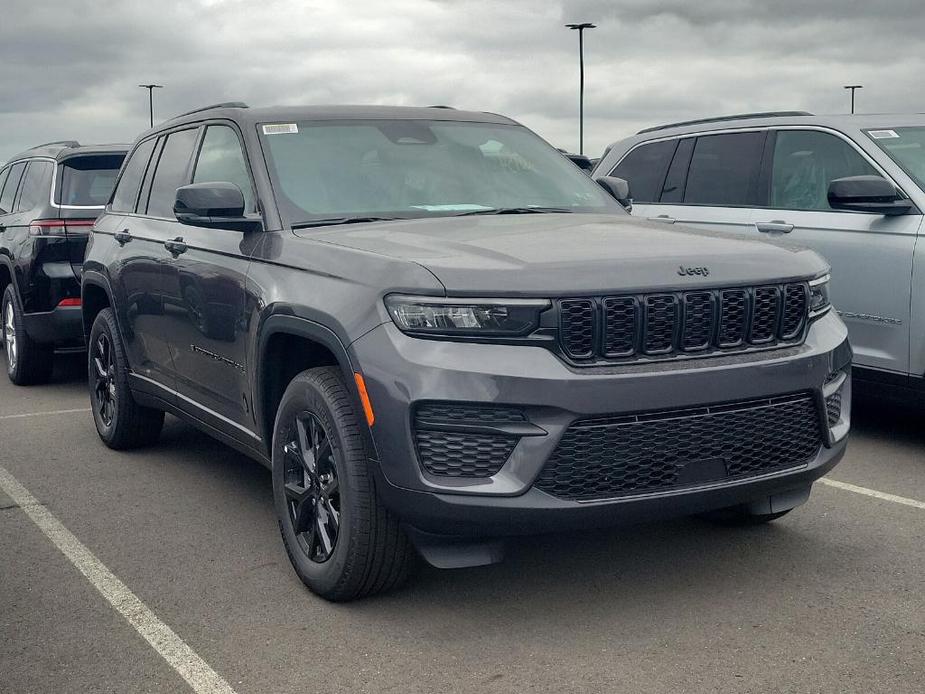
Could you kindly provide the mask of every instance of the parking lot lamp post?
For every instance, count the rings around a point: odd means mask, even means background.
[[[592,29],[597,27],[592,23],[584,22],[586,23],[578,23],[566,24],[565,26],[571,30],[577,30],[579,35],[579,49],[580,83],[579,116],[579,154],[583,154],[583,106],[584,84],[583,36],[583,31],[587,29]]]
[[[139,87],[148,89],[149,93],[149,115],[150,127],[153,127],[153,90],[157,88],[163,88],[163,85],[153,84],[140,84]]]
[[[857,89],[863,88],[863,85],[845,85],[844,88],[851,91],[851,108],[850,113],[853,115],[855,112],[855,93]]]

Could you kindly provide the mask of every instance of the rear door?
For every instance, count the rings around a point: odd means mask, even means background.
[[[767,194],[761,179],[761,164],[764,154],[767,131],[759,130],[704,135],[644,143],[631,150],[613,170],[612,175],[630,180],[634,215],[671,224],[677,223],[700,229],[749,233],[753,230],[754,208],[764,203]],[[641,177],[636,169],[644,169],[641,162],[634,162],[633,157],[644,159],[637,152],[643,148],[651,148],[653,162],[648,174]],[[636,190],[641,179],[643,197],[637,198]],[[666,164],[665,157],[669,152],[670,160]]]
[[[771,141],[773,156],[768,163],[769,198],[767,207],[757,211],[754,235],[774,238],[815,249],[832,265],[831,300],[847,324],[857,365],[904,373],[909,369],[910,311],[913,252],[922,217],[918,214],[889,217],[883,215],[830,209],[827,198],[828,185],[834,179],[848,176],[867,175],[889,176],[848,139],[834,132],[819,129],[781,128],[773,133]]]
[[[22,215],[15,211],[15,204],[20,185],[27,163],[22,161],[7,167],[7,172],[0,191],[0,253],[13,276],[14,281],[18,288],[19,284],[16,274],[16,266],[14,257],[16,228]]]

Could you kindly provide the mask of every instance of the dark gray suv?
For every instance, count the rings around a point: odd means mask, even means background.
[[[771,521],[806,500],[812,483],[841,459],[849,426],[850,358],[846,330],[827,300],[828,266],[813,252],[706,234],[694,234],[631,218],[605,189],[528,129],[499,115],[432,108],[336,107],[249,109],[241,103],[187,113],[141,135],[129,155],[109,206],[94,227],[83,272],[83,316],[88,336],[91,402],[99,436],[114,449],[155,441],[167,410],[270,466],[281,533],[295,571],[312,590],[331,600],[347,600],[395,586],[407,575],[416,551],[439,567],[473,566],[499,560],[507,536],[701,512],[728,523]]]

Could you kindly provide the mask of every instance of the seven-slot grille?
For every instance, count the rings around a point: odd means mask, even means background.
[[[631,358],[669,356],[797,343],[802,340],[807,320],[809,292],[805,282],[757,287],[660,293],[642,295],[564,299],[559,301],[560,343],[565,355],[576,360],[619,360]]]

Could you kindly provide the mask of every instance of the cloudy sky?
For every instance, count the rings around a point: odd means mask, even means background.
[[[820,113],[846,112],[849,103],[843,84],[865,84],[857,99],[859,112],[925,111],[920,78],[925,72],[925,4],[918,0],[428,0],[163,0],[141,2],[109,0],[3,0],[0,28],[0,161],[33,144],[62,138],[93,142],[130,141],[147,125],[147,96],[136,84],[155,81],[166,86],[156,93],[155,120],[219,100],[243,100],[253,105],[327,103],[445,104],[503,113],[520,120],[557,146],[577,150],[577,35],[563,28],[564,22],[593,21],[600,27],[586,34],[586,152],[597,156],[606,144],[644,126],[688,118],[755,110],[804,109]]]

